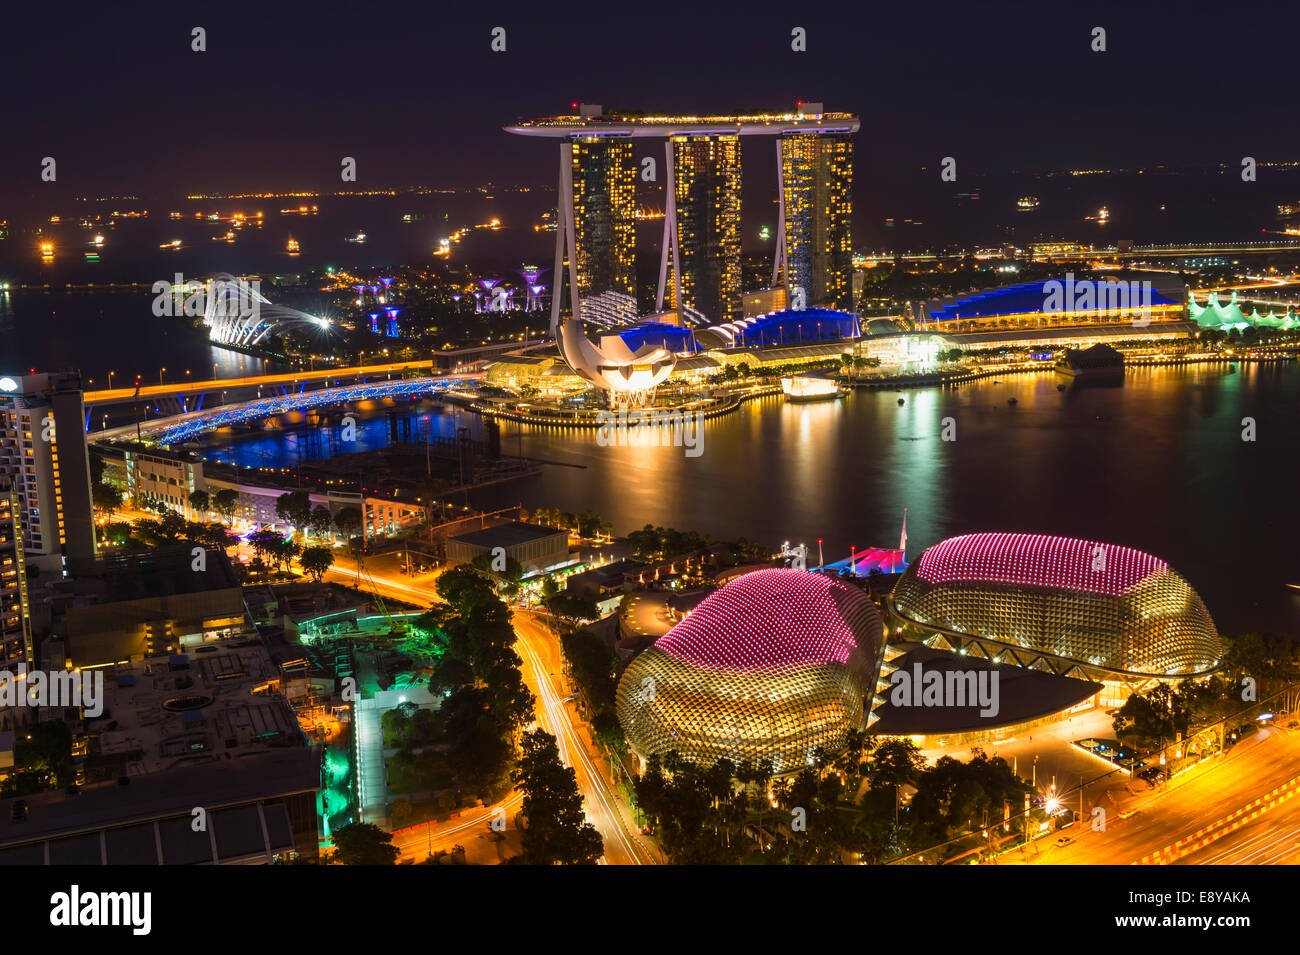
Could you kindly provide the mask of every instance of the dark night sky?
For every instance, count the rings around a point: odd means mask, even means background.
[[[802,98],[862,114],[858,176],[886,175],[955,155],[967,170],[1037,167],[1289,159],[1300,156],[1300,126],[1294,121],[1298,65],[1292,49],[1299,15],[1284,5],[1137,3],[1128,6],[970,3],[953,10],[931,4],[783,4],[771,13],[737,3],[533,3],[519,11],[494,1],[459,5],[320,2],[295,8],[209,3],[153,6],[105,3],[78,7],[33,3],[6,6],[0,52],[0,209],[36,196],[338,186],[339,159],[357,157],[360,188],[411,184],[470,185],[485,181],[550,183],[554,169],[544,143],[506,136],[499,127],[515,118],[564,111],[574,99],[623,108],[698,112],[785,107]],[[38,182],[40,158],[57,157],[60,181],[51,186]],[[189,31],[196,24],[208,29],[208,53],[191,53]],[[808,28],[809,53],[789,51],[790,28]],[[1090,29],[1107,26],[1109,52],[1089,51]],[[489,51],[490,29],[508,29],[507,53]]]

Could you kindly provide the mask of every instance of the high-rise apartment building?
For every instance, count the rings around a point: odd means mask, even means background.
[[[49,373],[15,377],[0,377],[0,476],[11,480],[18,498],[21,537],[29,561],[52,570],[61,568],[66,560],[91,560],[97,555],[80,375],[73,373]]]
[[[0,477],[0,670],[12,672],[19,663],[33,664],[26,571],[20,515],[21,507],[16,490],[7,478]]]
[[[712,322],[728,322],[743,316],[741,250],[741,147],[739,135],[672,136],[671,140],[676,231],[672,264],[671,305],[696,309]]]
[[[785,285],[795,299],[794,289],[803,288],[805,305],[852,309],[852,142],[849,134],[810,133],[789,135],[780,139],[785,261],[786,266]]]
[[[573,199],[579,288],[582,299],[613,291],[636,298],[635,230],[636,222],[635,187],[636,168],[632,142],[628,139],[609,139],[598,137],[582,137],[574,140],[572,154]]]

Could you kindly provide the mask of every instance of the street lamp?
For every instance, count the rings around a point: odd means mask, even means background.
[[[163,386],[163,374],[166,370],[166,367],[161,367],[159,374],[159,383],[160,387]]]

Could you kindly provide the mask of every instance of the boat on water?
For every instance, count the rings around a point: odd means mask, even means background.
[[[290,255],[297,255],[300,251],[300,246],[297,240],[290,234],[286,246],[286,252]]]
[[[1039,206],[1040,202],[1039,198],[1035,196],[1025,196],[1019,198],[1016,203],[1017,210],[1021,212],[1028,212],[1034,210]]]
[[[357,234],[346,239],[347,242],[360,244],[366,241],[367,237],[364,231],[359,231]]]
[[[781,378],[782,390],[786,401],[795,402],[806,402],[838,399],[846,393],[834,379],[807,375],[795,375]]]

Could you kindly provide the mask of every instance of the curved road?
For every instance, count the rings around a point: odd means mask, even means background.
[[[605,853],[602,862],[615,865],[653,864],[660,861],[645,840],[640,837],[627,806],[599,764],[603,758],[596,756],[565,701],[562,655],[559,640],[544,623],[529,612],[511,609],[517,640],[516,648],[523,661],[522,678],[536,698],[537,723],[555,736],[563,763],[573,767],[588,819],[601,832]],[[435,826],[431,834],[424,826],[394,841],[404,853],[422,858],[431,844],[434,851],[465,842],[466,834],[486,829],[498,806],[507,808],[508,826],[514,827],[514,809],[523,799],[516,791],[500,803],[463,812],[461,819]],[[404,580],[367,572],[361,580],[345,561],[327,573],[363,590],[377,589],[381,596],[429,606],[440,601],[435,591]]]

